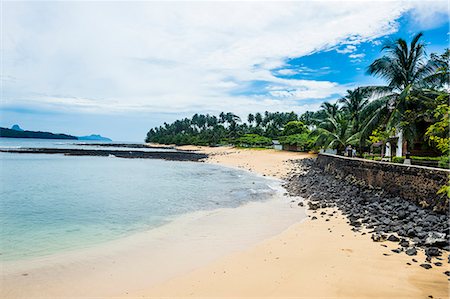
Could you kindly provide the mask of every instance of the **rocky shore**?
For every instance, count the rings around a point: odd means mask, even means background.
[[[305,203],[302,201],[297,204],[302,205],[306,204],[311,212],[310,219],[315,220],[319,215],[326,218],[335,215],[324,212],[324,208],[337,208],[346,216],[353,231],[363,234],[370,233],[373,242],[393,242],[398,243],[398,248],[392,250],[393,254],[405,254],[411,257],[411,261],[426,269],[443,266],[443,263],[450,263],[448,253],[450,249],[449,242],[450,229],[448,220],[449,215],[435,212],[429,209],[422,208],[409,201],[391,195],[382,189],[370,187],[348,178],[337,177],[326,173],[319,167],[314,159],[304,159],[293,161],[295,168],[288,177],[285,187],[289,194],[293,196],[300,196],[306,199]],[[414,258],[419,250],[423,250],[426,256],[425,261],[419,261]],[[445,275],[450,276],[450,272],[442,270]]]
[[[159,159],[175,161],[199,161],[208,157],[207,154],[184,151],[140,151],[132,150],[128,151],[118,150],[99,150],[77,149],[53,148],[24,148],[22,149],[0,149],[0,152],[27,154],[61,154],[73,156],[112,156],[120,158],[129,158],[134,159],[138,158],[145,159]]]
[[[107,143],[77,143],[77,145],[87,146],[104,147],[112,147],[133,148],[142,148],[149,149],[147,148],[156,149],[162,149],[173,150],[176,148],[172,146],[153,145],[138,143],[113,143],[109,142]]]

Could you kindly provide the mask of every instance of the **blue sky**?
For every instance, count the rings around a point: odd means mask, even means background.
[[[242,116],[251,112],[276,111],[294,111],[298,113],[318,109],[322,101],[335,101],[348,90],[360,85],[383,84],[380,80],[366,75],[365,71],[370,62],[380,56],[381,45],[388,39],[401,37],[408,40],[419,31],[424,32],[424,40],[428,46],[428,53],[441,52],[448,46],[449,26],[448,3],[444,1],[418,1],[344,2],[332,1],[310,2],[201,2],[194,2],[38,2],[4,2],[2,13],[2,100],[0,104],[0,125],[7,127],[17,124],[26,129],[69,133],[76,135],[101,134],[119,141],[142,141],[149,128],[197,113],[218,113],[230,110]]]

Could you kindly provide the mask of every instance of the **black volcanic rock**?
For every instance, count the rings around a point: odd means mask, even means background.
[[[409,256],[413,256],[417,255],[417,251],[416,248],[409,248],[404,252]]]
[[[375,188],[356,181],[355,178],[334,176],[321,169],[313,158],[294,161],[294,169],[287,180],[285,187],[290,195],[302,197],[306,199],[305,205],[316,212],[325,207],[337,207],[342,214],[346,216],[350,225],[354,227],[354,231],[359,231],[363,227],[371,230],[372,240],[376,242],[386,241],[388,235],[391,242],[399,242],[401,247],[405,248],[405,252],[410,255],[418,254],[416,248],[436,248],[440,250],[448,250],[450,227],[448,221],[449,215],[436,212],[430,209],[424,209],[407,200],[394,196],[380,188]],[[428,253],[432,256],[437,253],[434,249],[428,249]]]

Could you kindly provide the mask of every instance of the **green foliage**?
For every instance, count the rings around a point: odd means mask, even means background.
[[[283,130],[282,133],[285,136],[297,134],[300,134],[308,132],[308,130],[306,126],[300,121],[290,121],[285,125]]]
[[[438,166],[442,168],[445,168],[450,169],[450,156],[448,155],[444,155],[446,156],[442,156],[439,161]]]
[[[402,164],[404,162],[405,158],[403,157],[392,157],[392,162],[394,163],[398,163]]]
[[[449,174],[447,184],[443,186],[438,190],[437,194],[440,195],[440,206],[443,211],[449,205],[450,193],[450,176]]]
[[[411,160],[426,161],[440,161],[441,157],[433,157],[417,156],[410,156]]]
[[[248,146],[252,147],[254,146],[259,147],[264,146],[268,146],[272,145],[272,140],[269,138],[261,136],[257,134],[244,134],[246,135],[239,137],[234,143],[240,146]]]
[[[177,120],[170,124],[164,123],[164,125],[149,130],[145,141],[154,143],[184,145],[186,144],[201,145],[207,145],[232,144],[243,141],[239,138],[249,134],[255,134],[270,139],[276,139],[282,136],[283,129],[291,122],[288,128],[295,130],[303,129],[308,130],[305,126],[302,127],[298,122],[298,115],[293,112],[276,112],[272,113],[267,111],[263,114],[259,113],[251,114],[247,116],[248,123],[242,123],[240,117],[230,112],[221,112],[218,117],[207,114],[196,114],[189,118]],[[266,139],[264,144],[268,144]]]
[[[299,150],[306,151],[310,150],[313,148],[317,138],[313,136],[308,133],[304,132],[305,133],[298,134],[294,134],[286,136],[283,136],[279,138],[279,142],[284,145],[289,145],[296,146],[301,149]]]
[[[230,112],[221,112],[219,117],[199,114],[151,129],[147,135],[146,142],[169,144],[213,145],[234,143],[238,145],[255,146],[263,146],[270,145],[272,139],[278,139],[282,144],[299,146],[305,149],[316,147],[337,149],[340,153],[349,144],[361,154],[372,143],[387,142],[391,136],[401,132],[407,147],[414,142],[427,139],[429,144],[440,150],[443,156],[438,158],[440,167],[448,167],[450,138],[449,133],[449,94],[448,90],[450,53],[448,49],[441,55],[431,54],[429,58],[425,55],[425,43],[420,32],[408,44],[403,38],[387,42],[382,48],[383,56],[372,62],[367,69],[368,73],[385,80],[385,86],[365,86],[350,90],[335,103],[323,103],[320,110],[315,112],[308,111],[299,116],[293,112],[278,112],[250,113],[246,118],[247,122],[243,122],[238,116]],[[374,160],[381,160],[380,156],[366,156]],[[393,158],[394,162],[401,163],[403,158]],[[426,159],[422,157],[415,160]]]
[[[392,128],[391,130],[387,131],[378,128],[374,130],[373,130],[371,135],[369,136],[369,140],[373,143],[382,142],[386,142],[389,138],[389,137],[394,135],[395,133],[395,129]]]
[[[344,150],[347,145],[357,145],[359,138],[359,133],[353,133],[352,128],[351,121],[346,117],[344,113],[337,113],[334,117],[330,115],[324,119],[319,123],[319,127],[310,134],[316,138],[316,145],[321,147],[328,148],[337,149],[339,153]]]
[[[437,120],[435,123],[429,126],[425,134],[425,135],[431,144],[435,145],[438,150],[445,154],[449,154],[449,142],[450,144],[449,128],[450,124],[449,119],[450,108],[448,103],[442,104],[437,106],[434,112],[434,115]]]

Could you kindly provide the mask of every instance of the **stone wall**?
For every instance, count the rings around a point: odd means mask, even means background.
[[[448,183],[449,170],[419,166],[415,166],[367,160],[356,158],[350,158],[327,154],[319,154],[317,160],[319,167],[323,169],[327,172],[338,176],[342,178],[347,178],[368,185],[381,188],[395,196],[404,198],[424,207],[434,208],[434,207],[448,211],[448,206],[437,193],[440,188]]]

